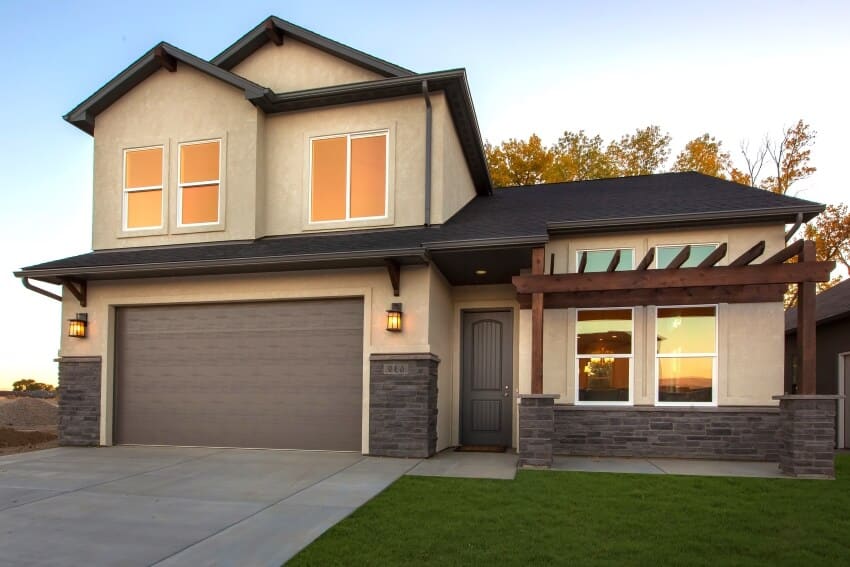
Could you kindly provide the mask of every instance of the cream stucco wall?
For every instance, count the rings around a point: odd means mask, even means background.
[[[383,76],[286,36],[282,46],[269,42],[238,64],[232,71],[254,82],[269,88],[276,92],[286,92],[381,79]]]
[[[432,195],[431,224],[441,224],[447,221],[477,195],[445,98],[442,94],[431,96],[433,113],[432,150]]]
[[[777,405],[770,397],[783,392],[784,312],[781,302],[744,304],[719,304],[717,318],[718,336],[717,355],[717,403],[721,406],[750,405]],[[555,273],[576,272],[578,250],[589,249],[630,247],[635,249],[634,262],[638,263],[650,246],[670,244],[728,243],[728,256],[718,264],[725,265],[763,238],[766,242],[765,253],[756,263],[784,248],[784,227],[780,225],[769,226],[731,227],[695,230],[661,231],[639,234],[625,233],[612,235],[553,239],[546,247],[547,267],[550,254],[555,254]],[[576,403],[575,333],[576,309],[546,309],[544,315],[544,337],[543,388],[545,393],[560,394],[559,403]],[[637,405],[651,405],[655,403],[655,344],[651,338],[655,335],[655,307],[634,308],[633,403]],[[530,393],[531,310],[523,310],[520,319],[520,358],[519,379],[521,391]]]
[[[113,334],[116,307],[133,305],[260,301],[313,298],[362,297],[364,301],[363,404],[363,453],[368,452],[369,356],[373,353],[403,353],[432,352],[429,343],[429,326],[432,316],[428,306],[432,283],[429,266],[414,266],[402,268],[402,289],[400,297],[395,298],[385,269],[367,269],[246,275],[151,279],[89,282],[87,307],[83,309],[67,291],[63,300],[63,322],[83,310],[89,315],[88,335],[85,339],[70,338],[63,334],[59,356],[102,356],[101,444],[112,444],[112,420]],[[402,301],[404,306],[404,332],[396,333],[386,332],[386,310],[393,301]]]
[[[439,270],[431,265],[429,272],[430,297],[429,306],[429,341],[431,352],[439,357],[438,378],[437,452],[452,444],[452,397],[453,353],[452,345],[454,340],[452,302],[452,288]]]
[[[261,174],[258,146],[258,133],[264,118],[261,112],[245,100],[243,92],[184,65],[178,65],[176,72],[158,71],[97,116],[94,140],[94,186],[93,249],[101,249],[228,240],[252,239],[256,237],[257,193],[258,178]],[[177,227],[178,143],[214,138],[222,139],[222,219],[218,226],[190,229]],[[123,152],[126,148],[164,145],[164,196],[165,228],[127,234],[122,229]]]
[[[161,69],[97,116],[95,129],[93,249],[97,250],[138,246],[153,246],[235,240],[249,240],[266,236],[346,229],[417,226],[425,223],[425,102],[422,95],[267,116],[247,101],[243,92],[181,64],[173,74]],[[309,223],[310,163],[310,141],[311,137],[372,131],[385,130],[389,133],[387,218],[323,223]],[[178,227],[178,144],[206,139],[222,139],[221,222],[214,226]],[[433,108],[432,165],[432,224],[443,223],[476,195],[443,92],[431,94]],[[165,226],[159,230],[123,231],[123,150],[153,145],[164,145],[164,198]],[[255,65],[279,61],[264,51],[274,54],[278,48],[270,44],[245,61]],[[296,56],[288,65],[307,65]],[[345,69],[345,61],[333,60]]]

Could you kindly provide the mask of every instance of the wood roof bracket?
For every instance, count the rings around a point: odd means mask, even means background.
[[[277,46],[281,46],[283,44],[284,38],[282,31],[276,26],[270,17],[264,24],[264,30],[265,34],[269,40]]]
[[[394,296],[396,297],[400,296],[400,266],[397,261],[390,259],[386,259],[385,261],[390,281],[394,292]]]
[[[74,296],[78,301],[81,307],[87,307],[87,282],[84,280],[62,279],[63,284]]]
[[[161,67],[164,68],[170,72],[175,72],[177,64],[175,57],[168,53],[163,45],[157,45],[154,50],[154,57]]]

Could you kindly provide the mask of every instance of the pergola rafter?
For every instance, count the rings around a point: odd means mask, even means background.
[[[816,282],[828,281],[836,263],[816,261],[814,242],[801,240],[795,242],[758,264],[751,263],[764,253],[765,244],[762,240],[726,266],[715,265],[726,255],[727,247],[723,244],[693,268],[682,268],[690,255],[691,249],[686,245],[665,269],[648,269],[654,259],[654,248],[649,251],[635,270],[616,272],[609,269],[605,272],[586,273],[586,253],[581,256],[579,274],[543,274],[543,247],[533,250],[532,274],[512,277],[521,308],[532,308],[532,394],[542,394],[542,365],[543,308],[600,307],[620,307],[644,305],[691,305],[713,303],[781,302],[788,284],[798,284],[798,349],[800,360],[801,394],[813,394],[815,381],[815,349],[814,298]],[[787,262],[795,257],[797,262]]]

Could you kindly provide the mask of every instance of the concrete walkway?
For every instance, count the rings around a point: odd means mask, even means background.
[[[155,447],[114,447],[106,448],[61,448],[0,457],[0,565],[280,565],[331,527],[419,463],[415,460],[372,458],[350,453]]]
[[[691,475],[700,476],[752,477],[765,478],[786,478],[779,470],[777,462],[727,461],[690,459],[638,458],[589,457],[561,457],[556,456],[551,470],[588,472]]]
[[[495,479],[510,480],[515,478],[517,467],[517,456],[514,452],[496,453],[488,453],[458,452],[453,449],[448,449],[428,459],[422,461],[406,474],[416,476],[430,476],[464,478]]]

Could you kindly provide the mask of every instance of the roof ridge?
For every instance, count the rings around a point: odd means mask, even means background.
[[[269,23],[278,30],[293,37],[301,42],[336,56],[342,59],[388,77],[412,75],[416,73],[410,70],[297,25],[274,15],[270,15],[217,55],[210,59],[210,63],[224,69],[230,70],[244,60],[269,41],[269,37],[266,33],[266,27]]]

